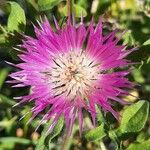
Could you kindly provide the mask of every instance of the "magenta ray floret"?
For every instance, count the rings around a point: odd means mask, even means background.
[[[116,101],[123,104],[127,103],[120,98],[122,95],[126,95],[129,93],[124,89],[129,89],[134,86],[126,77],[130,72],[129,70],[125,71],[113,71],[113,69],[126,67],[131,63],[124,58],[136,49],[126,50],[126,46],[117,44],[120,38],[116,37],[116,30],[106,35],[104,35],[102,31],[103,27],[101,18],[96,27],[95,28],[92,20],[88,28],[86,28],[82,21],[77,28],[75,24],[71,25],[71,20],[64,28],[60,28],[55,18],[54,21],[57,29],[53,30],[46,18],[44,22],[39,23],[39,28],[34,26],[36,38],[26,36],[20,48],[26,49],[19,56],[22,62],[14,66],[20,68],[20,71],[10,74],[13,79],[13,87],[21,87],[30,86],[32,90],[31,94],[17,98],[22,100],[17,104],[20,104],[26,102],[34,101],[35,106],[31,110],[33,115],[29,122],[48,107],[49,109],[43,117],[40,124],[52,118],[53,121],[49,129],[50,132],[57,122],[60,116],[64,116],[68,133],[71,133],[73,124],[76,118],[78,118],[80,130],[80,135],[82,131],[83,119],[82,109],[86,109],[90,113],[95,126],[96,112],[96,105],[101,106],[104,111],[111,112],[118,120],[118,114],[112,107],[111,101]]]

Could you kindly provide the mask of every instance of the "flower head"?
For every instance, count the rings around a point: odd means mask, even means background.
[[[33,115],[30,121],[43,111],[48,110],[43,117],[40,124],[50,119],[53,120],[49,130],[52,130],[61,116],[64,116],[67,130],[70,134],[71,132],[73,124],[76,118],[78,118],[80,130],[80,134],[82,132],[83,118],[82,110],[85,109],[90,113],[94,124],[95,124],[96,112],[96,105],[101,106],[104,111],[112,113],[118,119],[118,113],[114,110],[113,110],[111,102],[116,101],[123,104],[126,102],[121,99],[121,95],[125,95],[129,93],[124,89],[129,89],[133,87],[133,85],[126,77],[130,72],[129,70],[125,71],[118,71],[117,68],[123,68],[129,65],[129,61],[124,58],[135,49],[126,50],[126,46],[117,44],[120,38],[116,37],[116,30],[108,34],[104,35],[102,31],[103,27],[101,18],[95,28],[92,21],[87,28],[82,21],[78,26],[70,21],[64,28],[60,28],[55,18],[54,21],[56,26],[55,30],[51,27],[47,19],[39,24],[39,28],[34,26],[36,38],[26,36],[21,47],[25,49],[19,56],[23,62],[16,65],[20,70],[10,75],[16,81],[12,81],[15,87],[31,86],[32,91],[29,95],[20,97],[22,99],[18,104],[26,102],[34,101],[35,106],[31,110]]]

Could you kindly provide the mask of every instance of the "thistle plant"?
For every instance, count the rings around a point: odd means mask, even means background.
[[[148,104],[142,101],[132,106],[129,106],[122,115],[114,105],[118,104],[123,106],[131,103],[125,100],[125,97],[130,96],[135,97],[129,92],[134,88],[136,84],[130,81],[128,77],[132,71],[130,67],[136,64],[128,59],[129,54],[137,50],[137,47],[132,48],[128,48],[128,45],[122,44],[122,37],[125,33],[125,31],[121,33],[117,29],[110,32],[104,32],[104,17],[100,16],[97,25],[92,17],[90,24],[86,24],[82,12],[81,14],[80,21],[76,20],[76,14],[73,5],[73,1],[68,0],[68,16],[66,21],[61,26],[59,21],[53,16],[53,22],[46,17],[41,16],[37,23],[38,25],[33,24],[35,37],[23,35],[21,44],[16,47],[19,52],[18,56],[20,60],[18,64],[8,63],[16,68],[17,71],[10,74],[11,80],[7,81],[7,82],[12,84],[12,87],[15,87],[21,90],[21,87],[29,87],[31,92],[27,95],[19,96],[14,98],[17,102],[13,107],[18,107],[21,105],[29,105],[30,102],[34,105],[28,113],[33,114],[27,123],[31,123],[36,117],[41,117],[41,118],[36,129],[36,132],[40,126],[50,121],[51,121],[47,129],[46,134],[47,135],[52,133],[59,122],[60,118],[63,118],[65,122],[65,134],[67,134],[67,141],[71,134],[76,120],[78,122],[80,138],[84,130],[84,114],[88,114],[89,117],[94,129],[99,125],[97,119],[99,117],[99,113],[101,110],[101,117],[105,118],[108,113],[111,113],[112,117],[114,117],[116,122],[118,121],[120,126],[115,130],[108,128],[106,119],[102,121],[99,129],[97,130],[103,134],[103,138],[106,134],[119,145],[118,138],[123,134],[128,132],[131,133],[131,127],[135,128],[136,132],[140,131],[147,118],[143,114],[148,114]],[[139,128],[134,124],[128,126],[128,121],[136,122],[137,118],[131,121],[133,116],[130,114],[136,114],[143,123]],[[139,116],[138,114],[139,108],[141,111]],[[107,126],[104,130],[104,123]]]
[[[121,96],[130,94],[124,89],[131,89],[135,85],[129,81],[126,76],[130,73],[130,70],[120,71],[116,69],[125,67],[131,64],[129,60],[125,59],[126,56],[136,49],[132,49],[126,50],[126,46],[117,44],[121,37],[116,36],[117,31],[113,31],[103,36],[103,29],[102,18],[100,18],[98,23],[95,28],[93,20],[92,20],[89,26],[86,28],[81,15],[81,21],[78,26],[71,20],[75,20],[75,18],[72,19],[69,11],[68,20],[64,28],[60,27],[55,18],[54,17],[55,29],[52,29],[47,18],[43,21],[37,22],[39,23],[39,27],[34,26],[34,30],[36,35],[36,39],[25,35],[20,48],[25,49],[19,57],[22,61],[21,63],[14,65],[21,70],[9,75],[15,80],[11,81],[16,84],[12,87],[22,87],[29,86],[33,89],[30,95],[20,97],[16,98],[22,100],[16,105],[23,103],[33,101],[35,105],[31,110],[33,114],[30,121],[48,107],[50,107],[43,117],[40,123],[41,124],[47,120],[53,118],[52,124],[49,128],[50,132],[56,124],[58,119],[63,115],[66,121],[66,128],[69,134],[71,133],[74,121],[78,117],[80,129],[80,135],[82,131],[83,117],[82,110],[84,109],[90,113],[92,118],[93,123],[95,126],[96,110],[96,105],[100,106],[105,112],[111,112],[116,119],[119,119],[119,115],[112,107],[111,101],[116,101],[122,104],[126,103],[121,97]]]

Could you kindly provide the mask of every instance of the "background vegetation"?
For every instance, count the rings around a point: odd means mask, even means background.
[[[123,37],[122,43],[130,45],[128,47],[138,46],[140,49],[129,56],[132,61],[140,63],[133,66],[132,74],[129,78],[140,85],[130,92],[140,99],[129,96],[124,98],[128,101],[135,102],[130,106],[121,107],[119,104],[115,106],[122,115],[122,119],[118,123],[109,113],[105,118],[101,112],[100,112],[97,118],[97,128],[93,129],[89,116],[85,112],[85,120],[83,136],[80,139],[78,131],[78,123],[75,123],[72,136],[68,139],[65,138],[65,127],[63,127],[63,118],[60,119],[54,130],[49,136],[45,136],[47,125],[40,127],[38,131],[35,130],[42,114],[28,125],[26,124],[31,115],[30,113],[21,120],[19,120],[24,114],[30,110],[32,104],[30,104],[13,108],[12,107],[16,102],[12,97],[20,96],[29,93],[29,88],[12,88],[4,81],[8,79],[7,75],[16,69],[8,65],[5,61],[17,63],[20,61],[17,56],[18,52],[12,48],[21,43],[22,33],[29,35],[34,36],[32,23],[37,24],[36,20],[45,15],[46,15],[52,23],[53,15],[59,20],[59,23],[63,25],[66,20],[67,13],[65,0],[14,0],[12,1],[0,0],[0,150],[31,150],[38,149],[36,150],[55,149],[72,149],[76,150],[80,149],[91,150],[112,150],[116,149],[139,150],[150,150],[150,124],[149,111],[150,89],[150,48],[149,50],[150,42],[150,0],[75,0],[74,8],[77,19],[83,11],[85,23],[88,24],[93,15],[96,23],[100,15],[103,15],[105,24],[104,28],[111,31],[117,28],[121,31],[127,29],[126,33]]]

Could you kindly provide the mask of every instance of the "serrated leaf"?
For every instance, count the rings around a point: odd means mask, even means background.
[[[86,18],[87,14],[86,10],[82,7],[76,4],[74,4],[73,8],[75,15],[75,17],[81,17],[82,14],[84,18],[85,16]],[[68,16],[67,4],[66,6],[65,4],[65,6],[59,9],[60,13],[64,15],[64,16]]]
[[[11,10],[10,14],[8,18],[8,22],[7,24],[8,30],[12,32],[17,31],[17,32],[23,30],[24,30],[26,23],[26,19],[24,11],[18,3],[14,2],[9,2],[9,3],[11,6]]]
[[[48,144],[46,145],[45,146],[46,139],[48,141],[49,145],[50,145],[51,140],[58,135],[61,131],[63,127],[64,123],[64,119],[62,116],[58,121],[52,132],[48,135],[47,136],[47,132],[52,122],[51,120],[47,123],[46,124],[42,133],[41,138],[40,137],[37,147],[36,145],[36,150],[45,150],[46,146],[48,146]]]
[[[148,140],[141,143],[136,142],[138,143],[136,143],[130,144],[128,148],[125,150],[150,150],[150,140]]]
[[[52,9],[53,7],[59,4],[62,0],[38,0],[38,2],[39,10],[44,11]]]
[[[142,44],[144,45],[150,45],[150,39],[149,39]]]
[[[104,128],[104,124],[101,124],[100,126],[93,129],[88,132],[85,136],[86,139],[90,141],[94,141],[99,140],[106,136],[106,134]]]
[[[144,126],[147,120],[149,111],[149,103],[146,101],[142,100],[132,105],[125,109],[123,113],[121,122],[120,126],[118,130],[121,134],[126,133],[139,132]]]

